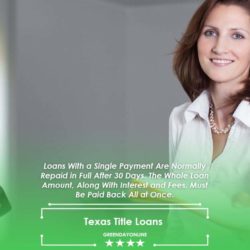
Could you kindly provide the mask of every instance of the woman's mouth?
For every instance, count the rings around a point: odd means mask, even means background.
[[[211,58],[210,61],[217,66],[226,66],[234,62],[233,60],[221,58]]]

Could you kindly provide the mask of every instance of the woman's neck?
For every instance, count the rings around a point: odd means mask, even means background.
[[[230,98],[236,93],[240,91],[242,89],[242,85],[233,85],[221,83],[214,83],[216,84],[211,84],[209,90],[211,96],[211,100],[213,104],[214,108],[214,110],[215,120],[219,127],[223,128],[225,126],[230,122],[232,121],[232,114],[236,108],[237,104],[233,103],[230,102]]]
[[[236,105],[230,104],[231,102],[230,98],[243,89],[244,85],[245,84],[238,84],[220,83],[214,83],[210,84],[209,90],[215,109],[223,109],[227,107],[228,106],[234,106]]]

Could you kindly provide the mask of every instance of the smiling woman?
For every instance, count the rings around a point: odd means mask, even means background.
[[[173,163],[179,157],[184,160],[182,151],[186,149],[195,161],[198,159],[198,152],[203,152],[202,156],[207,159],[210,165],[214,163],[217,158],[224,157],[226,153],[230,153],[228,148],[232,141],[237,142],[240,138],[241,144],[236,146],[236,153],[242,148],[245,152],[249,148],[247,139],[250,139],[250,107],[249,103],[250,93],[250,81],[249,77],[250,65],[250,1],[216,0],[205,1],[197,11],[191,21],[185,33],[176,50],[174,60],[174,70],[182,85],[189,96],[192,102],[176,107],[173,111],[170,117],[170,158]],[[246,163],[250,162],[246,155],[242,160],[241,150],[238,155],[238,162],[242,162],[246,158]],[[191,147],[187,140],[189,138],[194,138]],[[246,164],[242,164],[242,170]],[[250,171],[247,167],[244,171]],[[230,150],[234,149],[230,146]]]
[[[211,230],[217,231],[216,238],[231,238],[230,245],[235,239],[238,245],[241,236],[236,236],[236,230],[250,230],[249,216],[250,190],[249,178],[250,174],[250,58],[250,0],[205,0],[193,16],[187,28],[176,49],[173,62],[173,68],[180,82],[192,101],[174,108],[170,116],[170,163],[203,163],[206,167],[202,173],[207,177],[206,189],[201,193],[193,191],[190,185],[188,195],[179,192],[179,200],[201,202],[211,209],[211,220],[216,223],[209,224]],[[184,222],[188,218],[182,218],[182,226],[186,233],[193,231]],[[169,218],[170,224],[169,228],[174,228],[173,223],[176,212],[171,212]],[[244,212],[235,208],[236,204],[245,208]],[[194,226],[196,220],[190,217],[190,225]],[[233,220],[232,214],[236,215]]]

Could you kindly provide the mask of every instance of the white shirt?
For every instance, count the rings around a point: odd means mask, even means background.
[[[181,162],[185,163],[190,162],[201,162],[206,164],[209,175],[209,186],[219,186],[230,195],[239,191],[245,191],[250,192],[250,104],[246,101],[242,101],[238,106],[233,115],[235,122],[231,129],[223,152],[212,162],[213,148],[212,136],[208,118],[209,106],[209,95],[207,91],[203,91],[200,96],[191,103],[189,102],[174,108],[170,116],[169,126],[170,130],[169,136],[170,162]]]
[[[233,115],[235,121],[229,133],[225,147],[222,153],[212,162],[213,148],[213,144],[211,131],[208,118],[209,106],[209,93],[205,90],[193,102],[189,102],[174,108],[170,116],[169,125],[169,151],[170,163],[202,163],[206,164],[205,172],[209,174],[208,183],[209,188],[200,192],[199,191],[189,192],[193,190],[177,190],[176,196],[179,196],[180,200],[187,202],[200,202],[205,206],[210,208],[210,218],[220,223],[218,224],[209,222],[215,228],[220,224],[228,226],[229,223],[234,228],[250,230],[250,208],[235,208],[232,202],[232,197],[239,192],[246,192],[250,193],[250,104],[246,101],[241,101]],[[182,225],[187,219],[182,213],[177,213]],[[171,212],[170,221],[172,221],[176,214]],[[189,221],[193,219],[188,219],[190,228],[193,226]],[[227,236],[231,237],[230,232]]]

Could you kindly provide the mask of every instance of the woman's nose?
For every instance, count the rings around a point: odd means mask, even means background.
[[[212,48],[212,52],[216,54],[223,54],[228,52],[228,45],[226,39],[222,37],[218,37],[215,42],[213,47]]]

